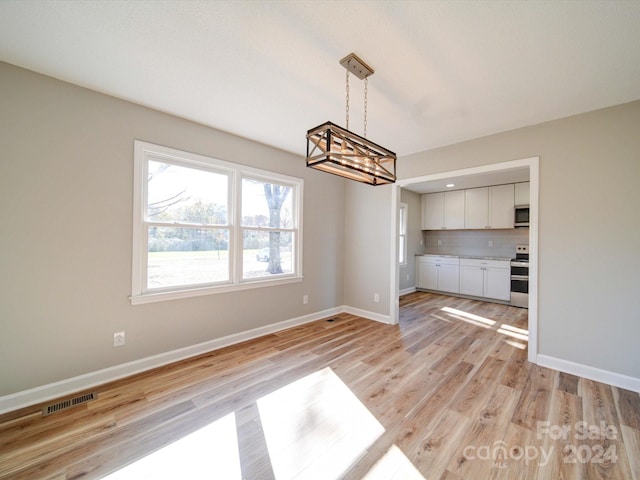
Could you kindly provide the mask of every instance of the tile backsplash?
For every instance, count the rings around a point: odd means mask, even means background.
[[[490,256],[514,258],[516,244],[529,244],[529,228],[518,228],[514,229],[477,230],[453,230],[423,231],[424,247],[424,253],[430,253],[444,255]],[[489,247],[489,242],[493,242],[493,247]]]

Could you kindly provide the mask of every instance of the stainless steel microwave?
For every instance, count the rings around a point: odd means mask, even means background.
[[[514,222],[514,227],[529,227],[529,220],[530,210],[529,205],[516,205],[514,211],[515,211]]]

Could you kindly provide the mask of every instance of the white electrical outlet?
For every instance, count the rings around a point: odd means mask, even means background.
[[[118,332],[114,333],[113,340],[113,346],[115,347],[124,346],[125,344],[125,331],[120,331],[122,332]]]
[[[378,303],[380,300],[379,294],[378,293],[374,293],[374,302]]]
[[[492,247],[494,246],[494,242],[491,240],[489,240],[488,243],[488,247]]]
[[[303,304],[308,304],[308,295],[306,294],[304,295],[303,296]]]
[[[437,245],[440,246],[442,245],[442,242],[439,238],[437,241]]]

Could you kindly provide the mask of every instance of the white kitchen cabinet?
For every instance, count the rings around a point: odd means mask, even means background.
[[[460,266],[460,294],[482,297],[484,296],[484,271],[482,267],[474,265],[468,265],[464,263],[466,259],[462,259],[462,262]]]
[[[523,182],[521,183],[515,183],[515,205],[530,205],[530,182]]]
[[[421,196],[422,204],[422,230],[441,230],[444,226],[444,192],[427,194]]]
[[[443,192],[422,195],[422,230],[460,229],[464,229],[465,203],[464,190],[459,191]]]
[[[470,189],[465,190],[465,229],[495,229],[514,228],[514,184],[507,185],[503,185]]]
[[[439,266],[434,263],[424,262],[426,261],[420,261],[420,257],[418,257],[417,266],[417,273],[416,277],[417,279],[417,283],[416,288],[422,288],[432,290],[438,290],[438,270]]]
[[[479,229],[490,228],[489,219],[489,190],[487,186],[482,188],[465,189],[465,229]]]
[[[464,229],[465,201],[464,190],[460,190],[458,191],[450,191],[444,193],[444,225],[446,229]]]
[[[504,300],[510,300],[510,262],[507,260],[494,260],[468,259],[462,258],[460,261],[460,294]]]
[[[508,184],[489,187],[489,222],[490,228],[499,229],[514,228],[514,184]]]
[[[510,271],[509,262],[503,262],[507,265],[505,268],[491,267],[486,267],[484,273],[484,296],[490,298],[504,300],[510,300]]]
[[[459,263],[460,261],[458,257],[447,257],[431,255],[417,256],[416,268],[417,272],[417,288],[447,292],[452,293],[459,293]]]

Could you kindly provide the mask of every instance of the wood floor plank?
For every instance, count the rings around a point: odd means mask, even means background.
[[[549,410],[552,391],[554,390],[555,374],[552,370],[542,367],[536,367],[530,369],[517,406],[514,412],[512,422],[536,432],[537,421],[543,421],[547,418]]]
[[[621,426],[613,393],[614,387],[590,380],[582,379],[583,413],[586,426],[585,431],[596,434],[581,440],[576,449],[576,457],[578,461],[589,459],[585,464],[586,471],[589,478],[628,479],[632,477],[630,464],[623,442]],[[612,459],[609,453],[614,454]]]
[[[625,425],[622,425],[621,429],[622,437],[626,451],[631,452],[628,456],[630,466],[631,474],[633,480],[640,480],[640,431],[636,430]]]
[[[576,425],[583,420],[582,398],[559,389],[555,389],[552,394],[548,418],[536,427],[536,435],[542,442],[542,448],[545,453],[551,452],[549,460],[539,465],[538,476],[541,480],[553,480],[561,478],[567,480],[577,480],[585,478],[585,467],[582,462],[572,462],[571,453],[573,447],[577,448],[578,442],[576,438]]]
[[[505,361],[491,357],[488,357],[477,370],[471,379],[452,401],[451,408],[471,418],[475,417],[480,410],[494,391],[497,381],[506,365]]]
[[[409,456],[413,461],[414,464],[426,478],[438,478],[443,475],[457,448],[464,436],[469,431],[472,421],[460,413],[447,409],[435,425],[420,441],[416,447],[409,451]]]
[[[613,388],[617,408],[620,418],[620,423],[638,431],[640,431],[640,394],[621,388]]]
[[[496,441],[502,441],[518,401],[520,395],[519,391],[498,384],[492,394],[488,402],[481,408],[477,418],[472,419],[472,426],[460,442],[454,455],[446,468],[453,473],[464,478],[489,478],[492,469],[496,468],[501,459],[492,455]]]
[[[98,479],[214,423],[234,418],[240,468],[245,478],[267,479],[298,478],[346,479],[379,478],[439,478],[452,480],[484,478],[591,479],[607,478],[640,480],[640,398],[639,394],[530,364],[526,352],[527,309],[423,292],[417,292],[400,298],[400,324],[386,325],[349,314],[341,314],[243,342],[96,387],[98,400],[42,418],[41,404],[0,415],[0,480]],[[578,438],[578,425],[615,427],[616,438]],[[482,447],[505,446],[503,458],[469,458]],[[521,452],[552,451],[547,463],[518,459]],[[601,464],[580,461],[598,454],[598,446],[618,452]],[[273,450],[273,442],[285,432],[294,433],[292,441]],[[325,390],[327,383],[312,383],[321,373],[336,389]],[[549,432],[569,428],[567,438],[554,438]],[[263,407],[272,398],[280,398],[277,411]],[[351,427],[344,427],[355,417],[362,419]],[[548,428],[540,434],[541,422]]]

